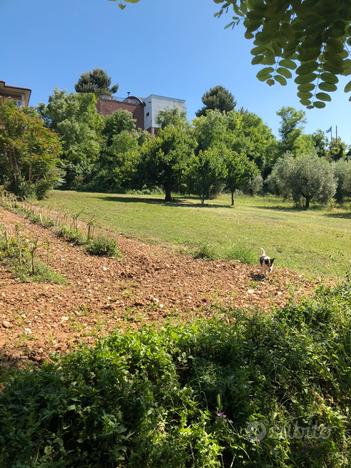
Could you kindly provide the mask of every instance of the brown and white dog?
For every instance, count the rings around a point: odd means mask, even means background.
[[[273,271],[273,265],[275,258],[271,258],[265,254],[267,253],[265,251],[262,247],[261,249],[261,256],[259,261],[260,263],[261,268],[261,272],[264,276],[265,275]]]

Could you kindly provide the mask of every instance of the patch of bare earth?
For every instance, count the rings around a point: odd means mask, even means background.
[[[292,297],[297,300],[315,289],[316,283],[307,281],[303,276],[284,269],[278,269],[267,279],[260,281],[255,276],[258,272],[257,267],[233,262],[195,260],[189,256],[181,255],[161,246],[150,245],[122,236],[117,237],[122,253],[121,260],[88,256],[84,250],[57,238],[52,231],[30,223],[21,217],[0,208],[0,223],[13,230],[16,224],[21,224],[23,231],[33,238],[39,237],[42,244],[49,242],[49,266],[67,278],[67,285],[20,283],[0,266],[0,344],[2,355],[17,359],[33,359],[39,361],[54,352],[63,352],[82,342],[89,343],[115,329],[137,328],[142,324],[153,322],[162,323],[167,320],[188,321],[196,317],[209,317],[217,313],[220,306],[225,320],[225,310],[232,308],[258,308],[264,311],[285,305]],[[43,246],[42,255],[46,257],[46,250]]]

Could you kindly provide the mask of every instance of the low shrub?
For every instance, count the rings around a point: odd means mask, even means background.
[[[37,253],[39,245],[38,239],[32,240],[23,237],[17,226],[15,235],[11,235],[4,229],[0,229],[0,262],[12,273],[14,277],[22,282],[44,282],[60,284],[66,283],[64,277],[50,268],[42,261],[38,258]]]
[[[290,305],[272,315],[245,316],[235,312],[229,321],[218,320],[200,321],[187,326],[169,327],[160,331],[148,328],[139,331],[113,335],[92,349],[86,348],[61,358],[36,370],[20,372],[8,382],[0,395],[0,466],[54,466],[193,467],[247,466],[252,467],[344,467],[351,466],[351,426],[349,412],[351,401],[351,286],[347,284],[334,290],[320,290],[316,298],[297,305]]]
[[[210,259],[214,260],[214,259],[218,258],[217,252],[216,251],[214,247],[208,244],[203,244],[195,249],[193,252],[193,258],[198,259],[206,259],[210,260]]]
[[[88,243],[86,247],[87,252],[91,255],[100,256],[112,257],[116,257],[120,254],[118,245],[116,240],[110,238],[104,237],[98,237],[94,239],[91,239]]]
[[[242,262],[240,263],[250,264],[254,264],[258,262],[258,259],[259,255],[251,250],[250,249],[234,245],[226,251],[224,255],[225,258],[229,260],[234,260]]]
[[[66,241],[76,245],[83,245],[85,244],[85,240],[83,236],[77,229],[73,229],[68,226],[64,225],[62,225],[57,229],[56,234],[58,237],[62,238]]]

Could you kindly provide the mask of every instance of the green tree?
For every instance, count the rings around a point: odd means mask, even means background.
[[[281,118],[281,122],[279,132],[281,139],[279,146],[279,151],[281,155],[287,152],[294,152],[294,145],[297,138],[302,135],[302,131],[304,126],[306,122],[305,117],[305,113],[302,111],[298,111],[291,107],[282,107],[276,114]]]
[[[271,180],[276,182],[278,188],[280,187],[284,190],[286,194],[288,190],[292,195],[294,201],[298,206],[304,199],[304,207],[308,210],[311,201],[318,201],[322,203],[327,203],[334,195],[336,191],[336,182],[332,166],[327,160],[320,158],[315,154],[311,155],[302,155],[296,158],[292,155],[288,155],[278,160],[275,167],[273,168]]]
[[[0,104],[0,183],[4,184],[6,189],[23,198],[34,194],[39,198],[43,198],[48,190],[53,187],[60,177],[60,173],[57,167],[59,154],[61,149],[59,140],[56,134],[45,127],[37,113],[30,109],[19,109],[13,102],[9,101]]]
[[[140,135],[136,130],[129,131],[123,130],[119,133],[114,135],[107,146],[106,144],[101,153],[94,172],[90,186],[96,190],[111,192],[123,192],[129,188],[133,188],[133,184],[138,166],[140,157],[140,148],[139,143]]]
[[[327,152],[328,142],[326,137],[325,132],[319,129],[320,130],[317,130],[311,135],[317,155],[320,157],[325,157],[327,156]]]
[[[206,114],[207,110],[217,110],[221,112],[228,112],[234,110],[236,103],[234,96],[225,88],[222,86],[215,86],[205,93],[202,97],[202,101],[204,105],[196,114],[199,117]]]
[[[183,178],[195,146],[195,142],[190,128],[183,125],[179,126],[169,125],[162,129],[155,138],[147,139],[141,150],[141,159],[138,171],[143,175],[143,181],[146,185],[162,187],[165,193],[165,202],[172,202],[172,192],[178,189]]]
[[[227,174],[224,155],[227,150],[223,147],[212,147],[205,150],[200,150],[191,160],[188,171],[188,185],[192,193],[195,193],[200,196],[202,205],[211,195],[215,195],[218,193],[220,184],[224,182]]]
[[[337,161],[346,158],[348,153],[348,149],[346,144],[340,139],[342,138],[332,138],[334,139],[330,142],[329,147],[327,153],[327,158],[332,161]]]
[[[39,110],[45,121],[48,127],[57,132],[60,137],[62,145],[61,160],[61,165],[65,172],[65,182],[64,187],[69,189],[82,187],[88,181],[101,150],[101,130],[103,127],[103,118],[96,112],[96,98],[94,94],[68,94],[63,91],[55,90],[54,94],[49,99],[48,105],[40,105]]]
[[[245,155],[236,153],[236,152],[230,150],[226,150],[224,154],[224,159],[226,170],[226,175],[224,180],[226,185],[227,189],[229,189],[231,194],[231,205],[234,206],[234,194],[236,190],[243,189],[251,183],[255,177],[259,175],[259,171],[255,163],[249,160]]]
[[[112,143],[114,137],[124,131],[130,132],[136,129],[136,122],[133,116],[133,114],[126,110],[121,109],[106,117],[105,118],[102,134],[105,139],[105,144],[108,145]]]
[[[224,143],[228,137],[228,118],[227,114],[224,114],[217,110],[209,110],[205,115],[194,119],[193,123],[194,129],[194,133],[197,143],[197,147],[196,151],[205,150],[209,149],[210,147],[217,146]],[[238,128],[239,123],[234,114],[231,124],[232,124],[231,129]]]
[[[315,141],[313,139],[311,135],[305,134],[301,134],[303,135],[298,136],[294,142],[292,151],[295,156],[297,156],[303,154],[314,154],[318,155],[317,152],[315,145]]]
[[[95,69],[88,72],[83,73],[76,84],[75,89],[77,93],[92,93],[99,97],[104,95],[107,96],[117,93],[119,86],[115,85],[111,86],[111,79],[105,71],[101,69]]]
[[[346,197],[351,197],[351,161],[342,160],[338,160],[334,165],[334,173],[337,184],[335,198],[338,203],[343,203]]]
[[[240,153],[244,153],[250,160],[254,161],[261,172],[269,173],[277,158],[277,142],[271,130],[263,121],[259,116],[254,113],[242,110],[240,112],[242,120],[241,121],[241,134],[237,139],[237,149]]]
[[[161,111],[160,111],[157,117],[157,124],[162,128],[164,128],[170,125],[177,126],[187,125],[186,112],[181,110],[177,108],[166,109]]]

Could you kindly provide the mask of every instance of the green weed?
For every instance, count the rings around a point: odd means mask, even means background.
[[[234,311],[230,320],[215,319],[195,322],[186,326],[171,326],[159,331],[153,328],[145,328],[138,332],[117,333],[102,341],[93,349],[85,348],[35,370],[18,372],[7,384],[0,395],[0,466],[165,466],[170,467],[291,466],[351,466],[351,427],[349,415],[351,388],[351,285],[346,284],[333,290],[320,290],[315,299],[307,300],[299,305],[290,305],[272,315],[244,315]]]

